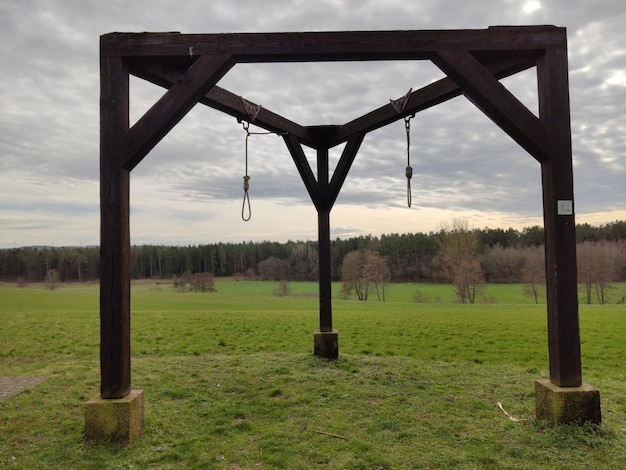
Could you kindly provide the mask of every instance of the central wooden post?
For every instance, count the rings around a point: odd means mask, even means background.
[[[321,203],[317,205],[318,219],[318,245],[319,267],[319,319],[320,325],[319,330],[314,333],[314,354],[328,359],[338,359],[338,332],[332,328],[332,280],[331,257],[330,226],[330,212],[331,208],[328,202],[329,175],[328,148],[323,147],[317,149],[317,162],[318,184],[321,195]]]
[[[319,286],[320,308],[320,331],[325,332],[332,331],[332,304],[331,283],[332,279],[331,272],[330,222],[330,209],[323,203],[318,211],[318,245],[319,267]],[[319,149],[317,153],[318,181],[321,192],[324,197],[327,194],[328,184],[328,149]]]
[[[329,149],[337,143],[338,126],[328,126],[311,126],[306,128],[305,139],[317,152],[317,179],[313,173],[303,151],[300,139],[294,135],[286,134],[283,138],[305,185],[318,214],[319,325],[319,329],[314,332],[314,354],[329,359],[338,359],[338,332],[332,328],[332,277],[331,254],[330,225],[330,213],[336,199],[366,132],[358,132],[349,138],[331,178],[329,170]]]

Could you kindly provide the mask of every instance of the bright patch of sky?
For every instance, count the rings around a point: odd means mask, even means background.
[[[611,85],[613,85],[626,86],[626,73],[623,72],[625,71],[620,70],[616,72],[610,77],[610,78],[606,80],[606,84]]]
[[[528,0],[524,6],[523,8],[524,12],[529,13],[531,13],[541,8],[541,4],[539,1],[533,0]]]

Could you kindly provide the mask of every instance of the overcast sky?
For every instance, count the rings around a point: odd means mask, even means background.
[[[109,32],[176,31],[194,33],[485,28],[491,25],[553,25],[567,27],[575,190],[576,222],[597,224],[626,219],[626,33],[626,3],[620,0],[394,0],[202,1],[0,0],[0,61],[2,72],[0,95],[0,249],[28,245],[96,245],[99,241],[99,36]],[[332,237],[432,231],[454,218],[465,217],[471,227],[513,228],[542,224],[540,165],[462,96],[417,115],[411,122],[412,208],[406,205],[406,137],[402,120],[367,135],[331,214]],[[131,173],[131,243],[192,244],[254,240],[304,240],[317,238],[317,215],[282,139],[274,135],[252,135],[249,142],[251,221],[241,220],[246,133],[236,119],[199,104]],[[399,62],[236,65],[218,85],[303,125],[342,124],[443,76],[431,62]],[[504,79],[503,83],[535,113],[537,108],[535,69]],[[135,120],[163,94],[163,90],[134,78],[131,82],[131,121]],[[331,167],[342,149],[331,149]]]

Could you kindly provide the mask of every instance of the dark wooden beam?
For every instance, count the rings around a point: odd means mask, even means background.
[[[521,146],[540,162],[550,160],[550,139],[547,126],[541,121],[499,82],[495,76],[467,51],[447,51],[439,51],[433,62],[461,87],[466,97],[470,100]]]
[[[551,159],[541,164],[542,174],[545,237],[546,272],[550,382],[562,387],[574,387],[582,385],[581,355],[578,310],[576,246],[571,135],[567,51],[563,49],[548,50],[538,64],[539,109],[541,119],[550,130]]]
[[[142,116],[128,132],[125,137],[124,167],[131,171],[152,149],[197,103],[223,76],[234,64],[228,54],[213,56],[203,56],[193,63],[185,73],[178,79],[158,102]]]
[[[100,209],[101,218],[100,235],[100,342],[101,398],[122,398],[131,391],[130,357],[130,238],[129,215],[129,171],[123,167],[123,137],[128,130],[129,120],[129,77],[128,70],[120,58],[102,57],[100,63],[101,102],[100,109]]]
[[[296,136],[301,143],[310,146],[314,145],[305,127],[287,119],[263,107],[254,120],[255,125],[272,132],[280,134],[285,132]],[[203,97],[199,99],[200,103],[230,115],[241,121],[249,121],[250,119],[239,96],[216,85]],[[155,84],[169,89],[186,70],[175,65],[157,64],[147,64],[139,62],[130,66],[131,74]]]
[[[365,136],[365,133],[358,133],[352,135],[348,140],[335,169],[327,191],[328,195],[327,197],[328,211],[332,208],[346,179],[348,173]]]
[[[461,95],[463,91],[454,81],[446,77],[411,93],[404,112],[398,113],[391,104],[387,104],[350,122],[340,126],[335,139],[331,144],[336,145],[347,140],[350,136],[361,133],[367,133],[434,106]],[[522,58],[524,59],[501,59],[485,65],[496,78],[501,79],[535,66],[536,59]]]
[[[318,212],[318,245],[319,277],[319,328],[321,332],[329,332],[333,331],[332,318],[332,275],[331,252],[330,229],[330,211],[322,210]]]
[[[156,33],[112,33],[103,36],[102,55],[110,56],[170,58],[198,55],[220,55],[226,52],[234,55],[238,63],[249,62],[294,62],[371,60],[428,59],[435,50],[507,51],[508,57],[528,57],[547,48],[560,47],[564,44],[564,29],[553,26],[535,26],[531,27],[495,27],[477,30],[374,31],[264,33],[204,34]]]
[[[321,332],[331,332],[333,328],[332,325],[332,275],[331,252],[330,229],[330,214],[331,208],[328,202],[329,176],[329,154],[328,147],[324,147],[321,141],[317,146],[317,164],[318,184],[320,192],[323,196],[323,200],[318,209],[318,248],[319,290],[319,305],[320,311],[319,322],[319,328]]]
[[[296,137],[290,134],[287,134],[282,136],[289,151],[314,205],[319,212],[323,206],[324,196],[321,191],[317,181],[313,173],[300,143]]]
[[[367,114],[341,126],[328,144],[330,147],[343,143],[354,134],[367,133],[463,94],[461,88],[452,80],[446,77],[411,93],[404,112],[398,113],[389,103]],[[317,141],[306,128],[263,107],[255,119],[254,124],[269,131],[279,133],[289,133],[295,135],[302,144],[315,148]],[[175,65],[137,63],[131,64],[131,74],[168,89],[186,69]],[[215,85],[199,102],[203,104],[226,113],[240,120],[248,120],[249,118],[239,96]],[[536,58],[523,58],[521,59],[500,59],[485,65],[496,78],[501,79],[535,66]]]

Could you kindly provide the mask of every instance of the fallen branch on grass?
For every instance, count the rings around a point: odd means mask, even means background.
[[[348,441],[350,439],[347,437],[319,430],[310,430],[316,433],[333,437],[341,439]],[[300,428],[300,432],[304,432],[307,428],[309,420],[305,420],[301,426]]]
[[[347,441],[350,439],[347,437],[319,430],[311,430],[319,434],[326,435],[337,438],[342,439]]]
[[[497,402],[497,405],[498,407],[504,414],[506,416],[512,421],[515,422],[519,422],[526,421],[526,419],[522,418],[516,418],[510,415],[503,407],[501,403],[502,402]]]

